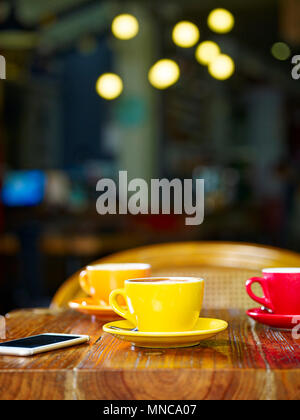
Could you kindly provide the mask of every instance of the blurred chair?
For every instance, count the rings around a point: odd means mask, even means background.
[[[40,245],[42,253],[46,255],[59,256],[63,257],[67,256],[82,257],[92,257],[98,254],[103,254],[111,252],[116,252],[130,247],[139,245],[143,240],[135,234],[129,235],[126,233],[104,233],[99,235],[93,234],[74,234],[62,233],[60,234],[44,234],[41,240]]]
[[[257,306],[248,296],[245,291],[245,282],[248,278],[261,275],[261,270],[264,268],[300,266],[300,254],[271,247],[240,243],[204,242],[184,242],[165,244],[151,245],[117,253],[101,259],[91,264],[130,262],[141,262],[151,264],[153,276],[200,276],[206,280],[204,303],[204,308],[247,308]],[[68,302],[72,299],[84,296],[79,285],[77,272],[66,281],[59,289],[52,300],[51,307],[56,308],[66,307]]]
[[[21,247],[20,242],[17,236],[12,234],[4,234],[0,236],[0,255],[9,256],[13,256],[17,255],[20,251]]]
[[[143,238],[135,234],[129,235],[126,233],[106,233],[96,234],[62,233],[58,234],[48,233],[44,233],[40,241],[40,250],[44,257],[49,258],[58,258],[62,269],[63,273],[53,274],[53,263],[50,263],[52,267],[51,273],[47,273],[49,277],[48,283],[52,290],[56,290],[59,283],[55,283],[57,278],[65,278],[76,271],[84,264],[97,258],[99,258],[103,255],[107,255],[114,252],[119,252],[125,249],[132,248],[141,245]]]

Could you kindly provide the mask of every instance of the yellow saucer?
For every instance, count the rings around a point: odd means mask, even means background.
[[[227,329],[228,325],[226,321],[216,319],[204,318],[199,318],[196,325],[193,330],[182,332],[146,332],[134,331],[134,326],[129,321],[125,320],[111,322],[103,326],[103,330],[123,340],[128,341],[132,344],[139,347],[156,348],[169,348],[188,347],[198,345],[200,341],[205,340]]]
[[[110,306],[101,304],[96,300],[87,296],[86,298],[81,298],[73,300],[68,303],[69,307],[78,311],[85,314],[91,315],[106,321],[110,320],[123,319],[118,315],[116,314]]]

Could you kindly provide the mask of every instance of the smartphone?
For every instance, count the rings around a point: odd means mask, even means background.
[[[86,335],[60,334],[54,333],[46,333],[44,334],[36,335],[14,340],[4,342],[0,343],[0,355],[29,356],[39,353],[53,350],[61,348],[78,344],[89,341],[90,337]]]

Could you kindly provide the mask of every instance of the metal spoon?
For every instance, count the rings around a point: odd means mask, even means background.
[[[108,327],[111,329],[119,330],[123,331],[122,330],[132,331],[133,332],[137,332],[138,330],[138,328],[137,327],[130,329],[132,328],[119,327],[113,326]]]

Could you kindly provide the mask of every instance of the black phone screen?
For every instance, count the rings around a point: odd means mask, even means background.
[[[0,343],[0,347],[7,347],[28,348],[33,348],[57,343],[64,342],[75,339],[81,336],[68,336],[56,335],[40,334],[42,335],[37,335],[20,339],[8,341]]]

